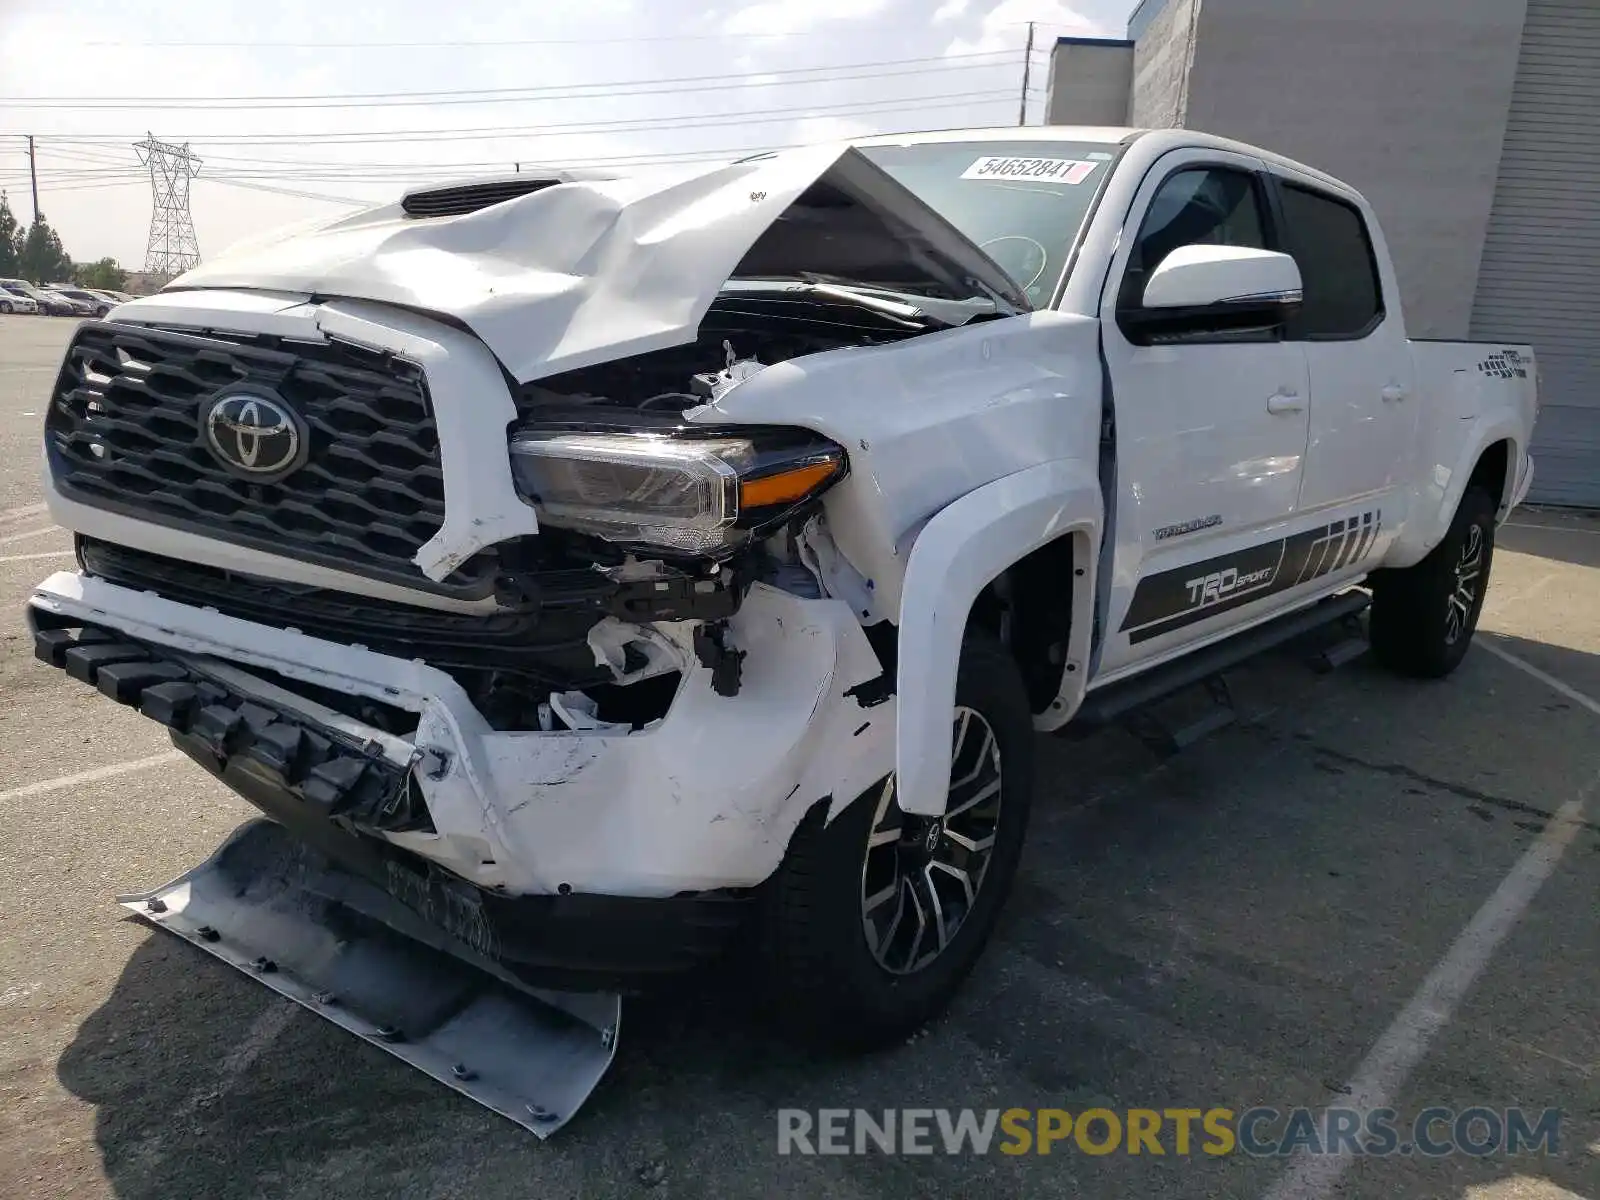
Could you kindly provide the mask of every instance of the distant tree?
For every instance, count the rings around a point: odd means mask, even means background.
[[[4,192],[0,192],[0,276],[15,277],[20,269],[18,261],[21,237],[18,221],[12,212],[7,198]]]
[[[62,281],[70,277],[73,265],[65,251],[59,237],[40,212],[22,240],[19,256],[19,274],[39,284]]]
[[[77,264],[73,269],[73,278],[76,283],[85,288],[124,291],[127,280],[127,271],[120,267],[115,258],[105,257],[93,263]]]

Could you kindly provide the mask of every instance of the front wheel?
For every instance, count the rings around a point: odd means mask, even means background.
[[[10,314],[13,310],[12,304],[8,301],[0,300],[0,314]]]
[[[1373,593],[1369,633],[1374,654],[1383,665],[1400,674],[1424,678],[1441,678],[1451,673],[1464,658],[1479,619],[1489,581],[1494,545],[1496,502],[1484,488],[1474,486],[1467,489],[1445,538],[1422,560],[1409,568],[1379,572],[1372,577]]]
[[[946,813],[939,819],[919,818],[899,809],[892,774],[853,801],[829,824],[821,806],[797,829],[782,867],[769,885],[762,942],[772,1000],[785,1025],[802,1036],[850,1049],[866,1049],[901,1039],[943,1009],[981,955],[1012,885],[1026,829],[1032,786],[1032,719],[1024,687],[1010,656],[991,638],[969,634],[959,669],[952,733],[952,769]]]

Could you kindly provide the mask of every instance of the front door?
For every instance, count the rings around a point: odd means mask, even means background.
[[[1198,149],[1177,152],[1158,163],[1134,200],[1124,232],[1137,231],[1116,254],[1101,305],[1103,339],[1115,409],[1117,456],[1113,565],[1097,677],[1103,679],[1244,620],[1252,601],[1271,591],[1279,568],[1278,552],[1296,511],[1308,436],[1310,392],[1304,345],[1283,340],[1280,331],[1187,334],[1156,344],[1135,344],[1116,321],[1118,303],[1140,298],[1147,275],[1174,249],[1195,243],[1273,249],[1263,164],[1249,157]]]

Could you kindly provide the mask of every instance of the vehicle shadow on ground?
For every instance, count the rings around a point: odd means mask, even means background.
[[[778,1108],[972,1102],[959,1089],[983,1072],[1011,1069],[1061,1095],[1062,1079],[1037,1077],[1003,1044],[985,1049],[963,999],[918,1044],[851,1061],[826,1062],[784,1040],[763,1015],[743,962],[724,963],[666,993],[628,1002],[617,1063],[573,1125],[545,1143],[165,934],[153,931],[126,964],[107,1001],[85,1019],[57,1064],[60,1083],[95,1109],[95,1135],[107,1177],[119,1198],[306,1196],[649,1194],[659,1161],[672,1161],[677,1194],[763,1195]],[[1299,735],[1261,724],[1234,735],[1208,771],[1165,771],[1160,786],[1143,786],[1161,760],[1117,729],[1079,742],[1041,739],[1041,777],[1025,870],[977,980],[1042,928],[1128,929],[1127,863],[1155,859],[1171,868],[1204,872],[1199,833],[1224,841],[1244,835],[1260,814],[1229,804],[1227,783],[1249,767],[1241,760],[1274,745],[1300,747]],[[851,1178],[851,1195],[1013,1193],[1010,1163],[940,1158],[919,1161],[914,1178],[903,1159],[871,1165],[877,1176]],[[1600,677],[1600,655],[1496,635],[1494,643],[1595,695],[1585,681]],[[1112,956],[1097,969],[1087,942],[1074,948],[1088,953],[1016,1003],[1030,1007],[1076,972],[1134,1004],[1143,1001],[1126,978],[1139,963]],[[1330,686],[1282,659],[1261,667],[1253,690],[1292,711],[1298,689]],[[1363,662],[1337,690],[1365,705],[1407,704],[1407,688]],[[1095,1076],[1076,1081],[1085,1088],[1116,1089],[1118,1079]],[[816,1176],[790,1193],[821,1194]],[[1057,1036],[1082,1040],[1069,1021]],[[1600,829],[1582,847],[1600,851]],[[1552,714],[1568,702],[1552,693]]]

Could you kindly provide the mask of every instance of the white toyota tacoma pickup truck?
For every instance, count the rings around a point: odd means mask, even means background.
[[[169,727],[176,745],[266,813],[192,874],[132,902],[152,918],[532,1126],[559,1126],[592,1084],[616,1039],[614,992],[695,965],[749,931],[782,1012],[808,1028],[857,1045],[902,1036],[940,1008],[981,953],[1014,877],[1029,815],[1032,740],[1131,685],[1152,693],[1276,621],[1367,605],[1376,657],[1411,676],[1445,676],[1462,660],[1485,596],[1496,527],[1527,492],[1538,383],[1530,347],[1408,341],[1384,236],[1362,196],[1337,180],[1268,152],[1195,132],[1061,127],[939,132],[766,154],[705,171],[619,179],[558,171],[418,190],[396,203],[234,251],[77,330],[55,384],[45,427],[45,487],[52,517],[75,533],[80,569],[44,579],[29,604],[38,657]],[[487,1004],[437,984],[447,954],[579,1018],[601,1065],[545,1067],[579,1082],[534,1085],[510,1048],[484,1055]]]

